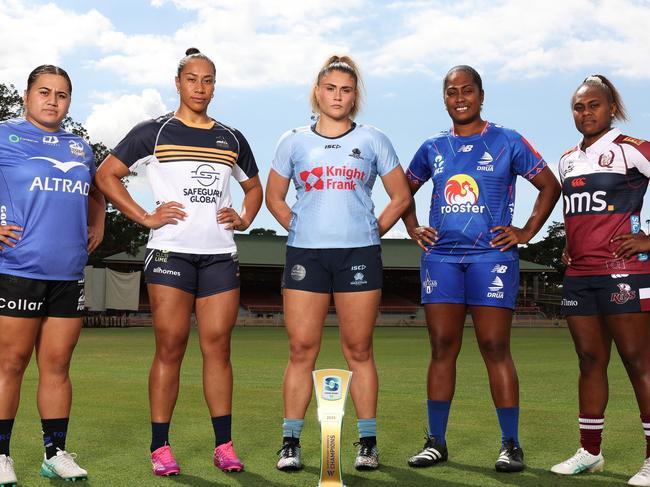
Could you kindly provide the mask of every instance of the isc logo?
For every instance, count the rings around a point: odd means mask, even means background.
[[[605,199],[607,193],[604,191],[596,191],[592,193],[587,192],[575,193],[564,196],[564,210],[565,214],[571,214],[587,212],[597,212],[607,210],[607,203]]]

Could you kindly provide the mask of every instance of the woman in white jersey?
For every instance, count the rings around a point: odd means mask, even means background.
[[[319,71],[311,96],[312,110],[320,115],[314,125],[287,131],[279,141],[267,184],[266,204],[273,215],[289,233],[283,284],[285,322],[289,337],[290,355],[284,378],[284,408],[283,441],[277,468],[281,470],[301,469],[299,438],[306,410],[311,398],[312,380],[311,375],[319,351],[323,327],[332,294],[339,319],[343,353],[354,376],[350,389],[357,413],[360,442],[355,465],[356,469],[376,469],[379,465],[376,437],[376,412],[378,381],[372,350],[372,335],[381,295],[382,275],[380,236],[390,229],[410,203],[408,185],[392,145],[386,136],[374,127],[356,124],[353,120],[360,107],[361,78],[355,63],[348,57],[331,56]],[[378,218],[374,217],[371,190],[377,176],[381,177],[390,201]],[[292,208],[287,205],[286,196],[291,179],[296,186],[298,199]]]
[[[156,341],[156,350],[149,378],[149,388],[152,428],[151,459],[154,474],[164,476],[179,474],[180,469],[171,452],[168,435],[171,418],[178,394],[180,369],[189,334],[191,312],[195,306],[203,363],[203,386],[215,433],[214,465],[225,471],[239,471],[244,468],[233,450],[231,435],[232,372],[230,360],[230,336],[236,320],[239,302],[239,270],[233,231],[247,229],[261,206],[262,190],[255,161],[247,141],[240,132],[209,117],[206,111],[214,93],[215,67],[212,60],[192,47],[178,65],[176,85],[180,98],[179,108],[173,113],[136,125],[98,168],[98,186],[116,207],[131,219],[151,229],[145,261],[145,276],[151,303]],[[158,205],[154,212],[147,212],[134,201],[120,180],[138,165],[144,165]],[[245,194],[241,212],[232,209],[229,185],[231,176],[239,182]]]

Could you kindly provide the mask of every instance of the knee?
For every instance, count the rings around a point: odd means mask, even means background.
[[[204,357],[208,356],[212,357],[229,359],[230,355],[230,334],[217,334],[201,340],[200,346]]]
[[[603,356],[591,350],[581,349],[576,349],[579,362],[579,368],[582,375],[590,375],[596,373],[600,374],[606,371],[609,359],[607,356]]]
[[[313,343],[297,341],[290,343],[290,352],[289,361],[294,364],[300,364],[302,365],[311,364],[315,362],[318,351],[318,345]]]
[[[460,349],[460,345],[457,340],[451,337],[441,336],[430,337],[431,355],[431,359],[434,361],[438,361],[455,360],[458,355]]]
[[[182,361],[187,343],[187,338],[184,337],[175,339],[173,338],[158,339],[156,343],[156,360],[166,365],[178,365]]]
[[[510,350],[509,345],[506,341],[496,340],[486,340],[480,344],[480,349],[482,354],[486,361],[491,362],[502,362],[510,358]]]
[[[645,376],[650,375],[650,359],[647,351],[643,349],[637,350],[627,350],[619,349],[620,356],[629,375],[634,378],[639,378]]]
[[[345,357],[348,362],[364,363],[372,360],[373,356],[372,345],[370,344],[352,344],[354,345],[347,344],[343,344],[343,352]]]
[[[27,354],[19,353],[15,352],[15,353],[10,352],[5,354],[0,362],[0,370],[3,376],[10,378],[17,378],[22,377],[29,363],[31,353]]]

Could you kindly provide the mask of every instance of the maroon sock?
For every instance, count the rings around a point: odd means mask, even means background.
[[[650,458],[650,414],[642,414],[641,417],[642,425],[644,430],[646,443],[646,458]]]
[[[579,414],[580,440],[581,446],[591,454],[595,455],[599,454],[601,449],[602,433],[604,425],[604,416],[600,416]]]

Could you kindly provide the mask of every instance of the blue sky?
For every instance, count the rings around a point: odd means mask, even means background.
[[[390,137],[405,167],[424,139],[450,125],[441,97],[441,77],[454,64],[471,64],[483,74],[485,93],[484,118],[522,132],[555,170],[560,155],[579,140],[569,109],[570,95],[586,74],[603,73],[612,79],[622,94],[632,120],[620,127],[626,134],[650,139],[650,0],[565,0],[561,2],[506,0],[483,1],[251,0],[106,0],[93,2],[78,0],[41,1],[0,0],[0,82],[13,84],[22,92],[28,72],[38,64],[53,63],[68,69],[74,83],[72,117],[86,125],[92,137],[112,147],[135,123],[175,109],[178,103],[173,80],[177,63],[187,47],[196,46],[216,62],[218,87],[209,114],[240,129],[252,145],[264,184],[277,139],[286,129],[310,123],[308,93],[315,74],[326,57],[333,53],[349,53],[360,63],[366,86],[366,103],[356,121],[377,126]],[[518,182],[515,224],[522,226],[530,212],[536,193],[530,184],[522,180]],[[129,189],[146,208],[153,206],[147,184],[137,178]],[[427,185],[416,198],[420,222],[426,222],[431,187]],[[272,228],[284,233],[264,207],[253,226]],[[386,196],[379,181],[373,194],[378,211],[386,204]],[[397,237],[405,233],[400,222],[391,234]],[[550,220],[562,220],[559,203]],[[650,217],[650,205],[642,215],[642,222]],[[236,190],[235,202],[241,201],[241,192]]]

